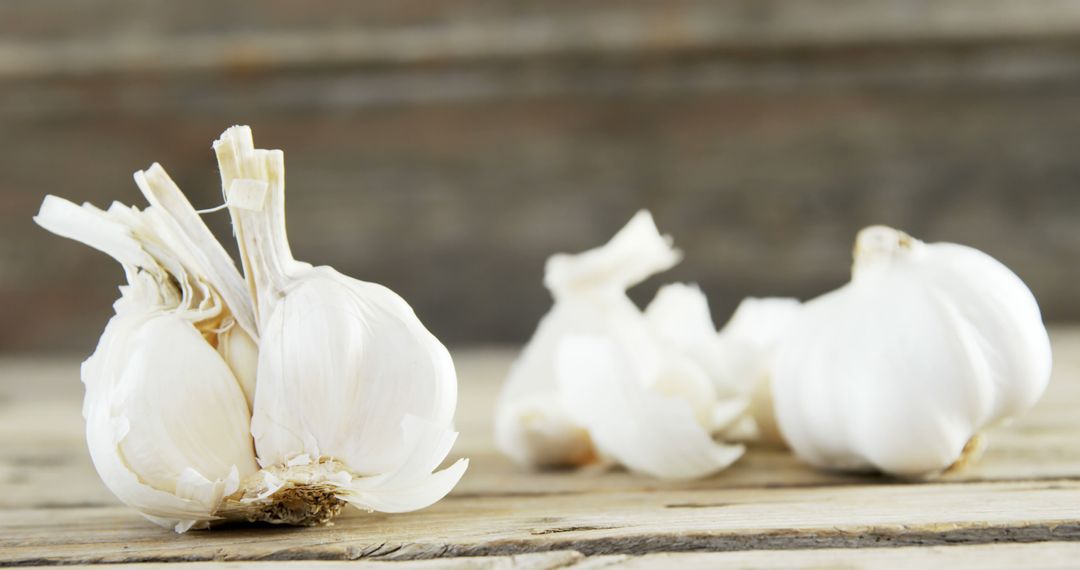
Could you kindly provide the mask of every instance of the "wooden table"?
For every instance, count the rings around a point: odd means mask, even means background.
[[[397,515],[354,513],[329,527],[302,528],[235,526],[178,535],[152,525],[116,502],[97,478],[84,446],[77,359],[8,358],[0,364],[0,564],[23,565],[176,563],[178,567],[205,568],[227,559],[245,567],[380,568],[384,567],[517,568],[700,566],[786,568],[812,566],[899,567],[1074,567],[1080,563],[1080,329],[1053,330],[1056,363],[1052,385],[1036,410],[1009,426],[989,433],[989,449],[978,463],[931,483],[905,483],[881,477],[829,474],[806,467],[782,450],[753,449],[732,468],[712,478],[688,483],[663,482],[619,472],[523,472],[493,450],[490,421],[494,396],[514,352],[494,349],[460,350],[456,355],[462,385],[458,421],[462,436],[452,455],[471,457],[471,467],[452,495],[426,511]]]

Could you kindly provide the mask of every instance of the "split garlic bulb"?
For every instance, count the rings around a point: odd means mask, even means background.
[[[962,459],[965,448],[983,429],[1024,412],[1038,400],[1047,385],[1051,367],[1050,345],[1036,301],[1022,281],[1004,265],[976,249],[949,243],[926,244],[892,228],[877,226],[862,230],[856,240],[852,282],[805,304],[781,345],[774,372],[775,412],[784,437],[798,456],[817,466],[841,469],[871,469],[908,477],[934,476]]]
[[[283,165],[281,151],[254,150],[249,128],[233,127],[215,144],[247,276],[243,278],[184,196],[157,164],[135,177],[151,206],[142,211],[114,204],[107,212],[48,196],[35,220],[46,229],[103,250],[123,264],[128,282],[94,353],[83,365],[88,444],[96,468],[111,492],[150,520],[181,532],[220,520],[252,520],[294,524],[326,523],[348,503],[368,511],[399,512],[422,508],[442,498],[458,482],[467,465],[466,459],[435,473],[457,438],[451,424],[456,402],[456,375],[448,351],[423,327],[406,302],[385,287],[348,278],[327,267],[316,268],[293,260],[284,233]]]
[[[682,255],[671,246],[671,240],[659,234],[649,212],[641,211],[604,246],[578,254],[558,254],[549,259],[544,278],[556,301],[513,367],[497,403],[495,426],[497,447],[520,464],[533,467],[581,465],[597,461],[617,462],[636,472],[667,478],[701,477],[727,467],[743,453],[743,447],[715,442],[712,437],[740,415],[746,401],[731,401],[717,386],[709,360],[694,356],[699,333],[716,335],[703,294],[692,286],[668,286],[644,314],[626,296],[625,289],[677,263]],[[677,323],[684,323],[694,331],[682,331]]]

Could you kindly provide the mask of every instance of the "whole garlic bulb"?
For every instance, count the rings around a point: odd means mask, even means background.
[[[348,278],[327,267],[316,268],[292,259],[284,231],[283,159],[280,151],[254,150],[249,128],[233,127],[215,145],[247,276],[242,276],[191,205],[158,164],[134,177],[151,205],[143,211],[114,204],[107,212],[48,196],[35,220],[49,231],[86,243],[114,257],[124,268],[128,282],[93,355],[82,365],[88,443],[95,467],[113,494],[151,520],[181,532],[222,519],[297,524],[327,523],[349,503],[368,511],[399,512],[422,508],[442,498],[461,478],[467,459],[434,473],[457,439],[451,424],[456,401],[456,375],[448,351],[423,327],[406,302],[385,287]]]
[[[677,263],[682,255],[659,233],[649,212],[641,211],[605,245],[579,254],[557,254],[548,260],[544,281],[556,300],[511,371],[497,404],[495,423],[496,443],[500,450],[520,464],[532,467],[570,466],[602,461],[619,463],[635,471],[662,478],[700,477],[727,467],[741,455],[744,448],[715,442],[711,435],[740,414],[745,402],[723,399],[706,364],[694,358],[679,340],[699,333],[716,335],[703,294],[693,286],[668,286],[644,315],[625,294],[627,288]],[[692,332],[677,331],[668,339],[671,322],[684,323]]]
[[[783,436],[800,458],[820,467],[843,469],[873,469],[901,476],[918,477],[936,475],[960,460],[969,441],[989,426],[1022,413],[1038,400],[1047,385],[1052,364],[1049,340],[1033,295],[1016,275],[996,260],[973,248],[947,243],[926,244],[894,229],[877,226],[861,230],[856,241],[852,282],[805,304],[780,348],[774,372],[775,411]]]

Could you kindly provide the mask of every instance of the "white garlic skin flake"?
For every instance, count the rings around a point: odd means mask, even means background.
[[[949,243],[924,243],[894,229],[876,225],[862,230],[857,236],[851,282],[804,305],[781,344],[773,372],[773,393],[776,416],[785,440],[800,458],[818,467],[847,470],[875,470],[903,477],[934,477],[962,459],[968,444],[986,428],[1023,413],[1037,402],[1050,379],[1051,347],[1034,295],[1014,273],[995,259],[973,248]]]

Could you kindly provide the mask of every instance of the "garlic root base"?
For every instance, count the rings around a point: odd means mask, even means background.
[[[347,470],[341,463],[331,458],[321,457],[317,461],[294,465],[265,468],[244,482],[240,490],[225,498],[216,515],[226,521],[242,521],[301,526],[330,525],[349,503],[342,497],[348,493],[347,484],[355,475]]]

